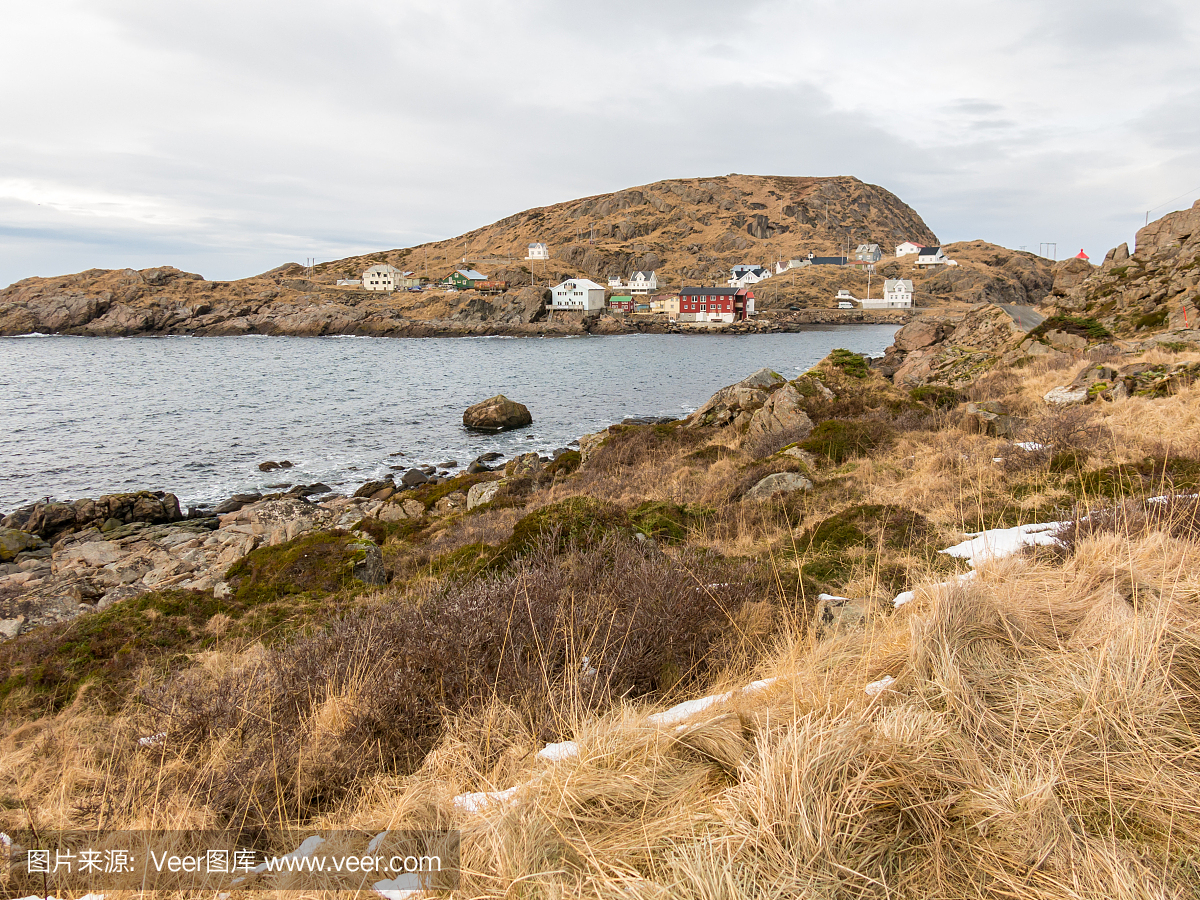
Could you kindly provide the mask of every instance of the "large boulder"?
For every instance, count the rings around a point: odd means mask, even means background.
[[[763,368],[739,382],[719,390],[699,409],[686,419],[686,427],[692,428],[708,426],[728,426],[745,427],[755,412],[764,406],[771,391],[786,383],[786,378],[769,369]]]
[[[466,507],[468,511],[492,501],[505,483],[502,479],[498,481],[481,482],[471,486],[467,493],[466,502]]]
[[[961,424],[964,430],[973,434],[982,434],[993,437],[1012,438],[1021,423],[1020,419],[1015,419],[1000,402],[996,401],[967,403]]]
[[[746,433],[747,441],[770,435],[791,434],[793,440],[802,440],[808,437],[813,428],[813,423],[803,408],[803,398],[792,384],[788,383],[771,393],[764,405],[752,414]]]
[[[492,431],[508,430],[523,427],[532,424],[532,417],[526,405],[508,399],[502,393],[470,406],[464,411],[462,420],[465,427],[477,430]]]
[[[28,551],[37,551],[46,549],[49,545],[36,535],[20,530],[0,527],[0,563],[6,563],[15,560],[18,554]]]
[[[505,468],[505,475],[515,478],[530,477],[535,477],[542,471],[543,467],[539,454],[535,452],[529,452],[520,455],[508,462]]]
[[[919,318],[907,324],[898,331],[894,337],[894,345],[897,350],[907,353],[928,347],[938,342],[944,335],[944,330],[942,322],[926,318]]]
[[[745,494],[743,499],[751,501],[759,501],[766,500],[778,494],[810,490],[813,486],[811,481],[801,474],[789,472],[782,472],[769,475],[760,480]]]

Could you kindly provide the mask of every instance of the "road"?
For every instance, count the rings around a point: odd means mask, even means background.
[[[1015,304],[996,304],[1007,313],[1021,330],[1028,332],[1039,325],[1045,317],[1030,306]]]

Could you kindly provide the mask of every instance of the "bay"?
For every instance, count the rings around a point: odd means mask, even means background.
[[[97,339],[67,336],[0,338],[0,512],[42,498],[71,499],[139,489],[171,490],[185,506],[212,503],[238,492],[271,489],[271,485],[322,482],[344,491],[403,467],[456,460],[462,467],[487,450],[509,457],[532,450],[546,453],[628,416],[684,416],[718,390],[765,366],[794,378],[837,347],[877,356],[891,343],[897,325],[817,326],[799,333],[744,336],[641,335],[545,339],[496,337],[439,339],[242,337]],[[460,425],[465,406],[499,393],[528,405],[535,421],[531,427],[497,435],[471,433]],[[288,459],[293,469],[262,473],[259,462]]]

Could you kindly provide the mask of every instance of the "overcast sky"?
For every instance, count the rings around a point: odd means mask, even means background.
[[[1054,240],[1060,258],[1084,248],[1095,258],[1133,234],[1153,205],[1152,218],[1200,198],[1200,3],[1053,0],[925,4],[680,0],[609,0],[589,4],[530,0],[235,0],[15,0],[6,4],[0,39],[0,286],[30,275],[169,264],[220,280],[250,275],[287,261],[322,260],[453,236],[520,210],[668,178],[727,174],[852,175],[895,191],[945,242],[978,238],[1033,250]]]

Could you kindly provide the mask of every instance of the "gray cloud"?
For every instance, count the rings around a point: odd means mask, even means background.
[[[1131,237],[1147,206],[1199,184],[1198,13],[1189,5],[1156,1],[1129,13],[1115,3],[979,2],[930,17],[871,0],[847,16],[842,5],[765,0],[733,6],[715,0],[565,4],[539,0],[456,0],[155,3],[144,0],[49,0],[17,11],[0,37],[0,73],[21,89],[0,94],[0,113],[10,126],[0,138],[0,282],[85,268],[172,263],[217,278],[238,277],[309,256],[326,258],[451,236],[521,209],[667,178],[736,172],[802,175],[850,174],[888,188],[915,207],[943,240],[980,237],[1014,246],[1051,240],[1096,254]],[[42,37],[52,25],[60,45],[44,53]]]

